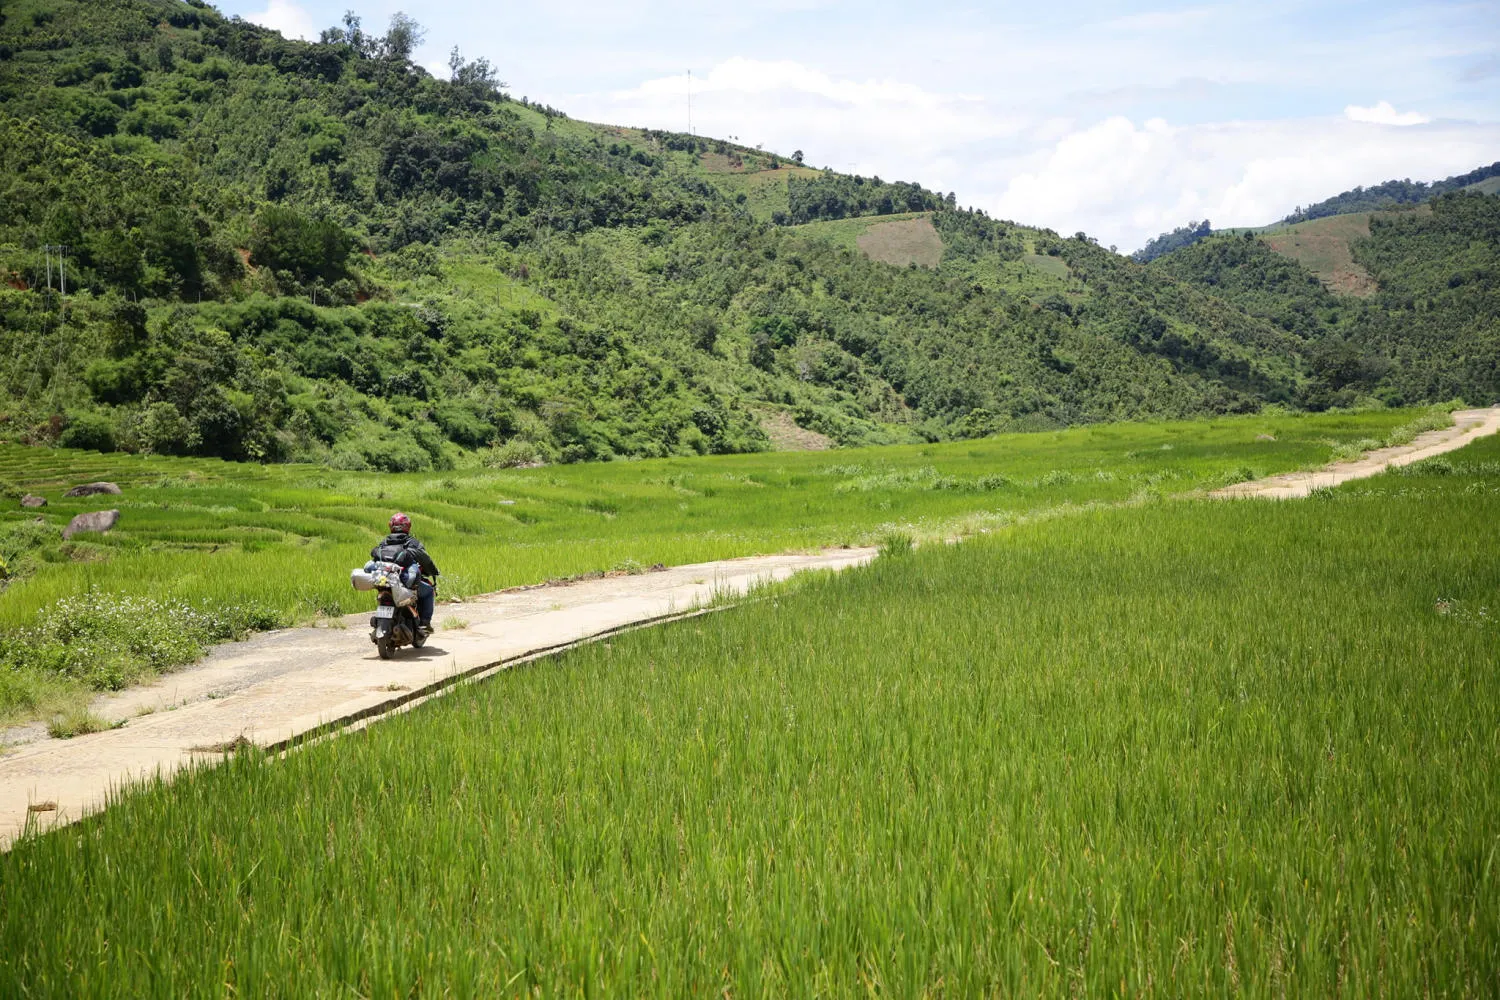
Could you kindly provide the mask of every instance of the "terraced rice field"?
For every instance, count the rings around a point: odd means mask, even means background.
[[[1500,515],[1500,442],[1489,438],[1449,456],[1292,503],[1155,499],[1015,522],[961,546],[926,546],[711,617],[627,636],[497,679],[368,730],[276,760],[242,753],[227,766],[128,797],[93,823],[23,843],[0,861],[0,994],[20,996],[265,995],[1011,995],[1486,996],[1500,980],[1500,916],[1495,887],[1500,801],[1492,766],[1500,754],[1500,569],[1492,526]],[[1103,428],[1074,439],[1075,472],[1098,467],[1083,444],[1114,454],[1127,480],[1142,461],[1209,467],[1215,448],[1184,434],[1147,460],[1153,429]],[[925,472],[832,472],[839,484],[921,482]]]
[[[504,471],[468,470],[433,476],[349,474],[304,467],[258,467],[219,462],[0,447],[0,479],[45,496],[51,504],[39,514],[8,501],[0,517],[0,549],[14,577],[0,598],[0,626],[14,637],[0,658],[0,718],[50,712],[46,681],[93,688],[129,683],[193,654],[194,645],[165,658],[141,623],[156,622],[163,635],[181,633],[173,616],[205,624],[204,640],[270,624],[348,613],[364,606],[347,584],[348,569],[361,563],[394,509],[406,510],[443,569],[441,593],[451,598],[562,577],[844,544],[878,543],[891,533],[930,538],[954,537],[1057,510],[1202,489],[1323,462],[1339,447],[1388,434],[1416,414],[1394,412],[1257,417],[1154,425],[1114,425],[928,446],[651,461]],[[61,542],[58,530],[80,510],[120,509],[116,530]],[[61,495],[71,484],[115,480],[124,494],[69,501]],[[132,616],[129,603],[148,597],[177,609]]]

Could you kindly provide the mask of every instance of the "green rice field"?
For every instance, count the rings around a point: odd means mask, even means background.
[[[1013,511],[1071,502],[1070,516],[992,521],[990,533],[957,546],[929,545],[835,577],[808,579],[731,611],[621,637],[496,677],[361,732],[272,760],[253,753],[123,797],[96,820],[22,842],[0,860],[0,996],[95,996],[1494,996],[1500,986],[1500,670],[1500,440],[1485,439],[1447,457],[1290,503],[1129,497],[1148,469],[1189,468],[1173,491],[1252,460],[1254,420],[1203,428],[1095,428],[1033,453],[1009,440],[886,455],[894,471],[828,474],[835,484],[889,476],[882,491],[809,486],[834,456],[767,456],[693,465],[683,488],[729,483],[725,473],[786,477],[756,488],[802,498],[810,525],[848,503],[851,536],[919,515],[935,522],[961,508],[902,506],[899,470],[934,466],[946,477],[998,474],[1029,482],[1062,468],[1078,478],[1065,489],[1033,485]],[[589,498],[583,478],[595,474],[622,499],[612,525],[640,516],[625,487],[676,467],[546,470],[499,481],[544,511]],[[745,531],[746,546],[837,540],[795,525],[798,501],[783,499]],[[654,541],[617,539],[590,551],[649,560]]]
[[[38,562],[32,574],[0,595],[0,627],[19,624],[56,599],[88,588],[131,588],[144,579],[162,596],[268,603],[293,615],[356,610],[346,575],[383,532],[390,512],[405,509],[443,566],[445,586],[467,593],[632,564],[667,564],[865,541],[891,529],[945,532],[957,519],[988,513],[1010,516],[1067,504],[1120,501],[1142,492],[1183,492],[1324,462],[1343,444],[1383,437],[1418,414],[1400,410],[1353,414],[1258,416],[1169,424],[1116,424],[954,443],[801,453],[780,453],[408,475],[334,472],[306,466],[266,466],[0,445],[0,480],[49,499],[43,511],[23,510],[11,499],[0,510],[0,531],[41,516],[58,529],[81,510],[119,508],[122,521],[108,535],[80,536],[69,550]],[[64,500],[67,487],[103,478],[123,486],[123,495]]]
[[[394,509],[406,510],[443,571],[439,596],[458,597],[562,577],[846,544],[873,543],[893,532],[921,538],[957,537],[1048,511],[1191,491],[1326,461],[1333,454],[1445,416],[1424,411],[1382,411],[1356,414],[1266,415],[1151,425],[1118,424],[934,445],[658,460],[514,470],[469,469],[434,475],[345,473],[304,466],[257,466],[211,461],[0,446],[0,479],[14,495],[0,501],[0,551],[12,576],[1,596],[0,721],[49,714],[77,701],[81,691],[119,687],[191,658],[207,643],[250,630],[362,610],[368,602],[348,586],[348,570],[363,563]],[[115,530],[62,542],[59,531],[75,513],[99,508],[122,511]],[[66,500],[66,488],[99,479],[118,483],[123,494]],[[26,490],[50,501],[41,512],[21,509],[16,498]],[[148,615],[130,601],[154,600]]]

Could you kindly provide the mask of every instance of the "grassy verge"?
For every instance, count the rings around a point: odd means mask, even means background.
[[[494,680],[376,727],[273,763],[252,757],[129,797],[87,827],[29,840],[0,861],[0,993],[41,995],[334,994],[867,995],[1484,995],[1500,976],[1500,911],[1494,906],[1500,706],[1496,517],[1500,515],[1500,443],[1490,438],[1435,464],[1329,491],[1306,503],[1167,501],[1035,521],[963,546],[929,546],[720,615],[627,636]]]
[[[1356,461],[1367,452],[1383,448],[1400,447],[1411,443],[1422,434],[1431,431],[1442,430],[1453,426],[1453,413],[1464,405],[1460,401],[1436,405],[1392,429],[1382,439],[1373,437],[1341,442],[1329,442],[1332,449],[1330,460],[1336,462]]]
[[[0,654],[0,720],[46,712],[59,680],[76,693],[122,686],[197,657],[205,644],[260,628],[360,610],[369,602],[347,586],[347,570],[362,563],[393,509],[406,510],[444,571],[442,596],[460,596],[619,567],[673,564],[840,544],[877,543],[893,530],[920,540],[984,530],[1040,513],[1198,489],[1323,462],[1334,446],[1390,431],[1413,417],[1408,410],[1361,414],[1273,415],[1151,425],[1111,425],[936,445],[647,461],[520,470],[473,469],[427,476],[338,473],[321,469],[0,447],[0,479],[48,498],[44,511],[0,510],[0,550],[14,577],[0,598],[0,629],[10,638]],[[61,529],[76,512],[119,508],[120,523],[111,533],[61,540]],[[71,485],[96,480],[117,481],[124,493],[78,500],[61,495]]]

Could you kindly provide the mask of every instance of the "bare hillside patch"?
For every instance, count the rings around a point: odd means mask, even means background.
[[[790,413],[782,410],[766,410],[759,413],[761,424],[775,451],[817,451],[828,450],[834,447],[834,440],[817,432],[803,428],[796,424]]]
[[[709,173],[728,174],[759,170],[759,163],[752,163],[748,168],[744,158],[737,154],[733,155],[715,152],[704,152],[699,156],[701,168]]]
[[[870,227],[856,239],[856,246],[871,259],[903,267],[913,264],[927,268],[935,268],[941,263],[944,245],[929,216],[882,223]]]
[[[1378,284],[1364,268],[1354,260],[1351,248],[1352,241],[1370,236],[1370,219],[1374,213],[1351,213],[1343,215],[1326,217],[1292,225],[1279,225],[1263,231],[1261,238],[1272,249],[1295,260],[1317,276],[1333,293],[1367,297],[1378,291]],[[1431,213],[1430,205],[1400,208],[1395,211]]]
[[[1032,253],[1027,253],[1022,258],[1023,263],[1028,267],[1054,281],[1066,282],[1072,274],[1063,258]]]
[[[1353,259],[1350,245],[1353,240],[1370,236],[1369,213],[1356,213],[1317,219],[1264,235],[1263,240],[1274,250],[1297,261],[1318,277],[1334,293],[1363,297],[1375,294],[1378,286],[1368,272]]]
[[[749,155],[739,155],[744,169],[732,167],[732,157],[706,153],[700,161],[702,176],[728,197],[734,199],[760,221],[770,221],[776,212],[789,212],[788,183],[792,176],[806,178],[818,176],[820,171],[785,163],[777,169],[761,169]]]

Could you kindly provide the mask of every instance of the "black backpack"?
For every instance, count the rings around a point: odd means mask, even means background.
[[[405,543],[397,544],[383,541],[376,549],[374,554],[377,561],[394,563],[404,569],[409,567],[418,560]]]

